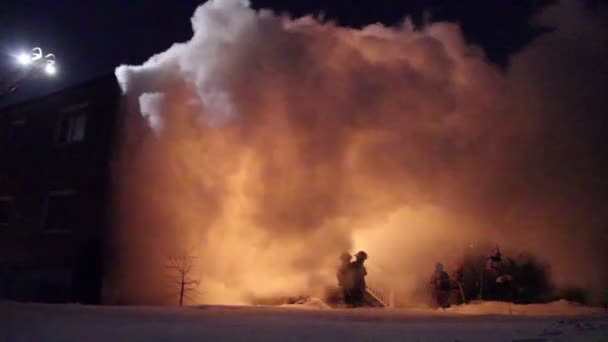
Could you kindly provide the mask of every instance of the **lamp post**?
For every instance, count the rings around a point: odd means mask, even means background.
[[[29,54],[23,53],[16,56],[16,60],[20,67],[16,74],[8,81],[8,86],[1,90],[0,95],[4,96],[15,91],[25,79],[36,77],[42,75],[51,76],[55,75],[57,71],[55,63],[55,58],[54,54],[48,54],[44,55],[40,47],[36,47]]]

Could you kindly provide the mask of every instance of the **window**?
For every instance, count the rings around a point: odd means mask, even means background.
[[[0,229],[2,229],[8,227],[11,219],[13,208],[13,202],[12,197],[6,196],[0,196]]]
[[[51,192],[47,198],[43,226],[44,231],[48,233],[68,233],[72,231],[77,217],[77,193],[72,190]]]
[[[76,106],[64,110],[60,120],[57,135],[57,142],[60,144],[70,144],[84,141],[86,132],[87,114],[87,104],[84,104]]]

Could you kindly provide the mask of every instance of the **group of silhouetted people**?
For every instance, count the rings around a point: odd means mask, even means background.
[[[354,307],[365,306],[366,290],[366,280],[367,272],[364,264],[368,256],[363,250],[354,255],[354,259],[349,253],[343,253],[340,257],[340,263],[336,275],[340,292],[340,297],[347,306]],[[450,298],[452,293],[457,293],[462,303],[466,302],[464,287],[464,265],[460,264],[454,270],[452,275],[448,274],[441,263],[437,263],[430,280],[430,292],[432,293],[433,305],[440,308],[446,308],[450,306]],[[497,270],[502,258],[500,251],[496,248],[495,253],[488,258],[480,281],[480,298],[484,294],[489,294],[493,292],[498,288],[508,288],[512,279],[510,275],[501,275]]]
[[[363,306],[364,302],[366,287],[365,276],[366,278],[367,272],[364,263],[367,258],[367,255],[363,250],[354,255],[355,260],[351,262],[352,256],[348,253],[343,253],[340,258],[341,262],[336,275],[341,292],[345,303],[350,306],[355,307]]]
[[[499,266],[502,260],[502,256],[498,246],[493,253],[486,259],[486,263],[480,273],[480,279],[475,281],[479,291],[478,295],[479,299],[488,299],[509,298],[509,293],[512,292],[512,283],[513,279],[511,275],[500,273]],[[433,303],[434,307],[445,308],[450,307],[450,297],[453,292],[457,292],[461,303],[467,302],[464,291],[464,265],[458,265],[451,276],[444,270],[444,266],[440,263],[437,263],[433,274],[430,281]]]
[[[354,261],[349,253],[342,253],[340,257],[340,263],[336,275],[340,292],[341,298],[346,305],[350,307],[360,307],[365,305],[366,283],[365,279],[367,272],[364,263],[368,257],[367,253],[361,251],[354,255]],[[431,284],[434,300],[437,306],[445,308],[449,306],[449,300],[450,292],[454,287],[453,281],[444,269],[442,264],[438,263],[431,279]],[[455,276],[462,294],[462,268]]]

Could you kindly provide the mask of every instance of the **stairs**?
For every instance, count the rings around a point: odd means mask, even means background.
[[[385,279],[391,279],[386,276],[387,274],[383,269],[374,264],[366,263],[368,274],[366,278],[366,291],[364,294],[363,302],[365,307],[380,308],[395,308],[395,292],[393,286]],[[335,289],[329,291],[330,295],[327,298],[329,305],[336,308],[342,308],[346,306],[340,290],[336,287]]]
[[[368,262],[366,266],[368,270],[368,275],[366,280],[367,288],[364,300],[366,304],[372,307],[378,307],[393,308],[395,305],[395,301],[394,288],[389,283],[384,280],[388,278],[382,268],[377,265]]]
[[[364,301],[365,305],[370,307],[385,308],[392,307],[390,303],[390,300],[386,298],[382,299],[383,295],[368,287],[365,294],[364,295]]]

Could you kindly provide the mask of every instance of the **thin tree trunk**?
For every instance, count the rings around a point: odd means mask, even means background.
[[[184,276],[186,276],[182,273],[181,285],[180,292],[180,301],[179,305],[182,306],[183,304],[183,299],[185,287],[185,281]]]

